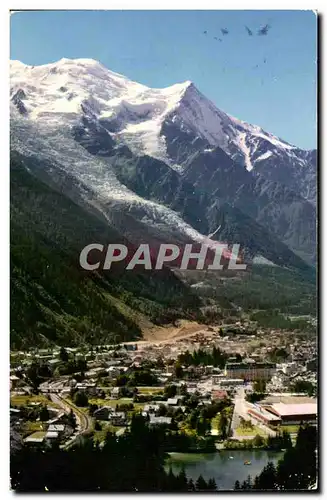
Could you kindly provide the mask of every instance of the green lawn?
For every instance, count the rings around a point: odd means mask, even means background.
[[[264,437],[268,435],[260,428],[256,426],[250,427],[239,426],[236,430],[236,434],[239,436],[256,436],[257,434],[262,436]]]
[[[289,432],[290,434],[297,433],[300,427],[300,425],[283,425],[278,428],[278,429],[280,432],[285,431]]]
[[[193,429],[183,421],[184,422],[180,422],[178,425],[180,431],[191,437],[196,437],[197,435],[197,434],[195,429]]]
[[[219,412],[211,421],[211,427],[213,430],[217,430],[219,429],[220,417],[221,414]],[[231,407],[226,407],[224,410],[224,412],[228,419],[231,419],[233,411],[233,406],[229,406]]]
[[[16,406],[25,406],[32,403],[40,403],[54,407],[60,407],[55,403],[54,403],[45,396],[43,395],[13,395],[10,397],[10,401],[11,405]]]
[[[44,431],[37,431],[33,433],[28,436],[28,437],[32,437],[36,439],[41,438],[43,438],[46,434],[46,432]]]
[[[128,404],[132,403],[135,409],[128,412],[128,416],[131,418],[133,412],[139,412],[143,410],[145,403],[133,403],[133,399],[131,398],[110,399],[110,400],[106,399],[96,398],[89,398],[89,404],[96,404],[99,408],[105,406],[109,406],[115,409],[117,405]],[[66,401],[73,405],[76,409],[84,413],[89,413],[89,407],[78,407],[72,402],[70,398],[66,398]]]
[[[163,392],[164,391],[164,387],[137,387],[139,395],[140,394],[148,395],[153,394],[158,394]]]
[[[219,426],[220,415],[218,413],[211,421],[211,428],[215,430],[218,430]]]
[[[94,432],[93,440],[96,441],[100,443],[104,440],[108,431],[115,433],[124,427],[114,426],[108,423],[104,422],[99,422],[103,429],[95,431]]]
[[[25,421],[22,426],[21,431],[24,437],[28,436],[29,435],[34,432],[39,431],[44,431],[46,430],[46,426],[42,422],[38,421],[39,422],[33,421]]]
[[[91,398],[89,400],[90,405],[91,404],[96,404],[100,407],[105,406],[109,406],[115,408],[117,405],[128,404],[132,403],[134,405],[134,409],[137,411],[141,411],[146,403],[133,403],[133,399],[131,398],[110,399],[110,400],[107,399]]]

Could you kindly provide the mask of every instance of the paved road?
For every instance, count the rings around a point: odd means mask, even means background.
[[[234,410],[231,425],[231,431],[233,439],[243,440],[245,439],[249,439],[253,436],[247,435],[237,435],[236,430],[240,425],[240,417],[241,417],[252,422],[252,424],[262,429],[264,433],[272,436],[276,436],[276,432],[271,429],[263,424],[252,418],[250,416],[248,413],[248,405],[245,399],[245,391],[243,387],[242,387],[237,390],[234,399]]]
[[[232,418],[231,427],[231,433],[233,438],[238,439],[240,438],[237,434],[236,436],[236,430],[240,425],[240,417],[246,418],[245,417],[246,413],[245,402],[245,392],[243,387],[242,387],[237,390],[237,391],[234,398],[234,410]]]

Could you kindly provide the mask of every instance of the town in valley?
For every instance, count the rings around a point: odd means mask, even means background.
[[[162,427],[169,434],[186,436],[178,450],[179,440],[174,444],[167,438],[167,451],[209,451],[227,449],[286,448],[279,436],[287,435],[294,441],[301,425],[317,425],[317,339],[302,332],[259,329],[255,324],[239,321],[235,324],[215,326],[198,325],[180,321],[174,335],[168,340],[145,340],[120,344],[39,349],[11,352],[10,401],[11,447],[18,447],[23,444],[33,447],[58,445],[61,449],[69,449],[87,437],[102,445],[108,432],[120,436],[128,431],[134,415],[142,415],[150,427]]]

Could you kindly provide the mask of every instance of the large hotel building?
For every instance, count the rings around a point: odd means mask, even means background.
[[[237,363],[227,363],[225,369],[225,375],[227,378],[234,379],[232,378],[242,379],[245,381],[252,381],[260,379],[270,380],[276,371],[276,364],[272,363],[261,363],[257,362],[247,363],[243,362]]]

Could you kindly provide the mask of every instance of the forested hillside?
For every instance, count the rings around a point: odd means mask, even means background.
[[[48,344],[75,345],[84,342],[94,344],[141,338],[143,327],[172,322],[178,318],[188,318],[207,322],[248,311],[271,310],[277,309],[285,313],[315,315],[316,298],[314,272],[298,272],[273,266],[255,266],[248,272],[229,278],[210,272],[190,271],[173,274],[170,270],[121,272],[118,266],[114,271],[96,272],[84,272],[79,265],[79,255],[82,248],[89,243],[130,243],[94,211],[85,209],[32,175],[22,160],[13,155],[11,165],[11,348],[21,348]],[[203,309],[202,305],[211,305]]]
[[[11,346],[17,348],[53,343],[72,345],[84,342],[96,343],[134,339],[141,336],[141,321],[161,323],[180,317],[194,317],[198,312],[199,300],[168,270],[125,273],[95,272],[82,272],[78,260],[81,249],[89,243],[98,242],[103,244],[126,241],[106,223],[83,209],[62,194],[50,188],[27,171],[22,162],[12,156],[11,167]]]

